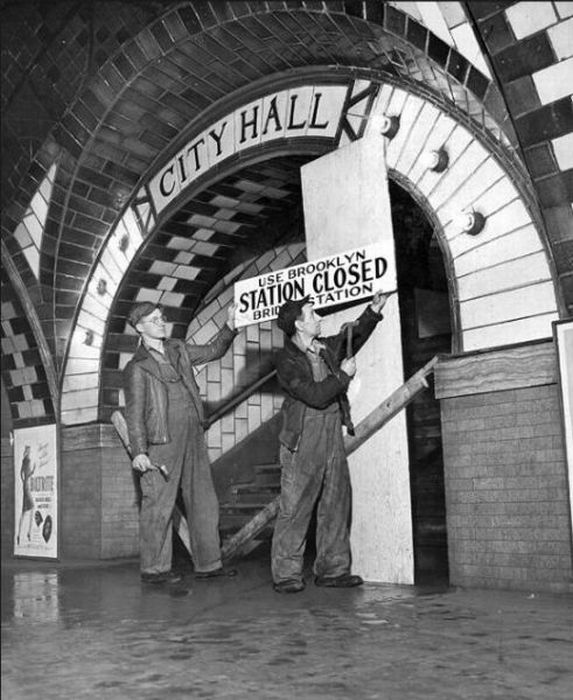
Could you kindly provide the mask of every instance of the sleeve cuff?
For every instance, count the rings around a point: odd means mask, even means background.
[[[367,308],[370,314],[378,321],[382,320],[384,317],[382,312],[377,312],[373,310],[370,304],[369,304]]]

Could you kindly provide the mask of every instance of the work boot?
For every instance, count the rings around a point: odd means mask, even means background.
[[[158,585],[179,583],[182,579],[182,576],[172,571],[165,571],[167,572],[151,573],[143,572],[141,575],[141,579],[142,583],[146,583]]]
[[[238,573],[236,569],[230,568],[226,568],[222,566],[214,570],[205,572],[196,572],[195,579],[200,580],[206,580],[221,577],[235,577]]]
[[[280,581],[273,584],[273,588],[275,592],[282,593],[295,593],[303,591],[305,587],[304,581],[296,579],[286,579],[281,581]]]
[[[362,585],[364,582],[360,576],[347,573],[335,577],[321,576],[317,576],[315,579],[315,585],[321,587],[346,588],[354,587]]]

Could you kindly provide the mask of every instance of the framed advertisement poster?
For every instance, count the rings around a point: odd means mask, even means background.
[[[58,495],[57,428],[55,424],[14,430],[15,509],[14,556],[57,559],[58,555]]]
[[[559,383],[560,387],[562,412],[564,428],[565,455],[567,468],[569,492],[570,512],[573,519],[573,320],[554,322],[554,330],[555,342],[557,350]]]

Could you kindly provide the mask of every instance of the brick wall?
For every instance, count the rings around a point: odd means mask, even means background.
[[[112,425],[93,425],[80,428],[64,428],[62,437],[60,505],[61,519],[60,541],[61,559],[75,558],[105,559],[138,555],[138,496],[128,458],[115,433]]]
[[[123,448],[104,447],[101,452],[102,465],[101,470],[102,487],[101,532],[101,545],[100,558],[104,559],[135,556],[139,555],[139,496],[135,480],[130,464]]]
[[[565,455],[557,384],[550,384],[441,399],[443,434],[450,582],[459,586],[535,590],[571,590],[572,584],[571,538]]]

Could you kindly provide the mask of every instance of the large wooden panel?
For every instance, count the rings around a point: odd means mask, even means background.
[[[406,422],[403,410],[350,456],[353,501],[351,538],[353,569],[367,580],[392,583],[414,583],[413,543]],[[305,165],[301,171],[308,259],[314,259],[380,240],[393,240],[393,230],[385,161],[385,142],[375,133]],[[358,371],[349,388],[349,397],[356,424],[403,382],[403,372],[400,321],[397,295],[393,293],[384,309],[384,318],[357,357]],[[364,307],[360,305],[329,316],[323,326],[324,335],[336,332],[342,322],[353,320]],[[396,93],[388,112],[401,108],[404,96]]]
[[[488,352],[441,359],[435,370],[435,395],[440,399],[466,395],[494,392],[555,383],[557,379],[556,353],[553,342],[511,347]]]

